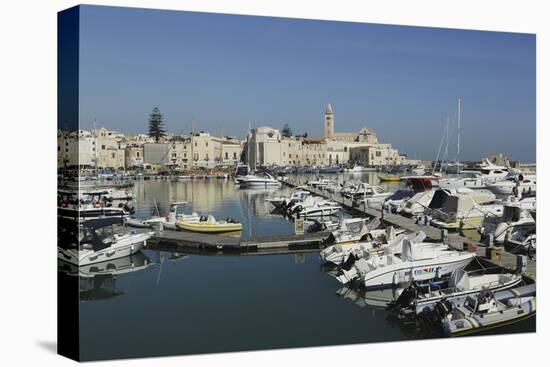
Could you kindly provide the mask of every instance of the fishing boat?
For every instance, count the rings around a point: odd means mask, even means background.
[[[230,218],[226,220],[217,220],[211,215],[206,216],[201,216],[200,221],[177,221],[176,226],[180,229],[195,232],[210,233],[214,233],[233,232],[242,230],[242,224]]]
[[[444,336],[461,336],[518,322],[530,318],[536,314],[536,284],[531,284],[498,292],[493,292],[489,290],[483,290],[476,295],[470,295],[465,298],[456,300],[443,299],[436,304],[431,311],[426,313],[425,317],[432,323],[440,323]]]
[[[430,312],[438,302],[444,299],[449,300],[455,300],[463,298],[467,296],[474,295],[484,290],[489,290],[495,292],[500,291],[518,286],[522,281],[522,274],[478,274],[470,275],[465,270],[461,269],[453,272],[448,280],[441,281],[434,283],[429,282],[422,284],[415,282],[405,289],[392,306],[394,312],[402,319],[407,320],[415,317],[422,312]]]
[[[403,242],[402,254],[396,254],[391,253],[380,255],[375,255],[357,260],[349,270],[342,269],[341,273],[337,278],[341,283],[345,284],[353,280],[359,279],[361,284],[366,288],[373,288],[394,287],[414,281],[421,281],[439,278],[449,274],[458,269],[462,269],[467,266],[476,255],[474,253],[449,250],[445,245],[434,243],[427,246],[423,243],[414,243],[406,238]]]

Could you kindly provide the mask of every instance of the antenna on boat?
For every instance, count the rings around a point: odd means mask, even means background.
[[[458,104],[457,108],[458,110],[457,115],[458,113],[457,120],[458,118],[457,138],[457,174],[459,174],[460,170],[460,139],[461,119],[461,100],[459,96],[458,100]]]

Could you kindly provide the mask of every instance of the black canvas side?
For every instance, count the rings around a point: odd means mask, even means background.
[[[78,148],[70,148],[66,142],[65,137],[78,132],[79,120],[79,22],[79,7],[74,7],[58,13],[58,33],[57,37],[58,47],[58,61],[57,65],[58,79],[58,175],[58,191],[71,177],[70,169],[67,167],[69,162],[68,155],[72,154],[72,160],[78,161]],[[74,360],[80,360],[79,343],[79,278],[63,270],[67,265],[58,259],[57,306],[57,350],[59,354]],[[72,232],[77,230],[76,222],[62,222],[58,221],[58,246],[63,245],[64,237],[62,233]]]

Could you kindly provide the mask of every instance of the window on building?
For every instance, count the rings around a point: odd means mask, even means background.
[[[228,157],[228,152],[225,152],[225,158],[226,160],[230,157]]]
[[[187,158],[187,153],[184,152],[183,157],[186,158]]]
[[[208,147],[208,142],[205,143],[206,147]]]
[[[376,157],[381,157],[381,151],[376,151]]]
[[[233,158],[236,159],[237,158],[237,154],[235,151],[233,154]]]
[[[106,146],[105,148],[105,145],[102,145],[101,148],[103,150],[105,150]]]
[[[111,153],[111,158],[115,158],[115,153]]]
[[[195,143],[195,147],[197,147],[198,146],[196,141]]]
[[[136,153],[136,157],[140,157],[140,153],[138,150]]]

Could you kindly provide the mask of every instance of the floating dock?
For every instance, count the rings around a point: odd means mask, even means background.
[[[201,251],[201,252],[210,250],[214,251],[255,252],[266,250],[281,249],[293,250],[318,249],[322,247],[323,243],[329,236],[331,232],[325,232],[307,233],[300,235],[283,235],[261,236],[248,238],[232,237],[229,235],[218,235],[181,231],[163,230],[154,235],[150,240],[157,249],[164,248],[168,250],[179,250],[192,249]]]

